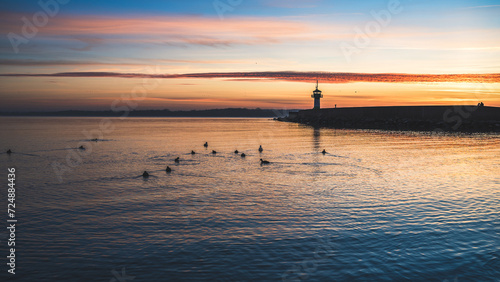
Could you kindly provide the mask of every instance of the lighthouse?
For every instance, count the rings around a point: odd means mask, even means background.
[[[314,97],[314,108],[312,109],[320,109],[320,99],[323,98],[322,91],[318,89],[318,79],[317,82],[316,88],[311,96],[313,99]]]

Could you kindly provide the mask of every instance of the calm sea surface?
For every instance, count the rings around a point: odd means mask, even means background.
[[[16,281],[176,281],[181,280],[236,281],[301,281],[500,281],[500,135],[448,135],[319,129],[264,119],[201,119],[147,118],[111,119],[100,127],[101,118],[1,118],[1,152],[12,148],[13,154],[0,153],[3,183],[0,193],[4,212],[1,236],[2,280],[9,276],[6,263],[7,249],[7,167],[16,167]],[[233,153],[236,149],[247,154],[245,159]],[[147,180],[141,176],[146,169],[151,175]],[[270,161],[269,165],[260,165],[260,158]],[[167,165],[173,169],[169,175],[164,171]],[[87,150],[76,150],[82,144]],[[173,163],[180,156],[180,164]]]

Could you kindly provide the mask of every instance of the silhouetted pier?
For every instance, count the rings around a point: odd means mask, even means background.
[[[469,132],[500,132],[500,107],[472,106],[456,105],[458,106],[400,106],[335,108],[303,110],[298,112],[292,113],[286,118],[280,118],[279,120],[295,122],[306,124],[317,127],[323,127],[353,129],[411,130],[420,131],[446,131]]]

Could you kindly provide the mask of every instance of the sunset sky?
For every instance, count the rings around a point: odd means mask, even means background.
[[[289,109],[312,108],[311,95],[317,77],[324,95],[322,107],[335,107],[391,105],[476,105],[480,100],[488,106],[500,106],[500,1],[432,1],[400,0],[369,1],[223,0],[168,1],[127,1],[41,0],[48,5],[41,7],[37,1],[0,1],[0,43],[0,111],[47,111],[72,109],[107,110],[136,94],[137,109],[205,109],[235,107]]]

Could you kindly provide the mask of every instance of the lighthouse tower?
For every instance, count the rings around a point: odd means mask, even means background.
[[[314,97],[314,108],[312,109],[320,109],[320,99],[323,98],[322,91],[318,89],[318,79],[317,82],[316,88],[311,96],[313,99]]]

